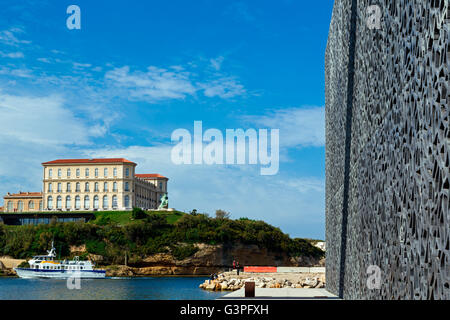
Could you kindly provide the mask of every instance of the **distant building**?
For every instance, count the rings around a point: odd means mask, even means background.
[[[110,158],[108,159],[61,159],[42,163],[44,168],[43,187],[43,192],[33,192],[14,194],[7,194],[4,198],[5,212],[57,211],[117,210],[130,210],[134,207],[145,209],[156,209],[160,204],[160,200],[163,194],[167,193],[167,186],[168,178],[158,174],[135,174],[136,163],[123,158]]]
[[[7,193],[4,197],[4,205],[3,210],[0,210],[0,212],[6,212],[10,213],[17,212],[33,212],[33,211],[37,212],[43,210],[43,197],[41,192],[20,192],[16,194]]]

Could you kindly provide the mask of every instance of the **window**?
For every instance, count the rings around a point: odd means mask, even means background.
[[[7,208],[8,212],[12,212],[13,210],[13,202],[11,201],[9,201],[7,205]]]
[[[21,212],[23,211],[23,201],[19,201],[18,204],[18,211]]]
[[[43,210],[43,202],[41,199],[39,202],[39,210]]]
[[[89,177],[89,170],[87,167],[85,170],[85,176],[88,177]]]
[[[34,203],[31,199],[28,204],[28,208],[30,209],[34,209]]]
[[[96,169],[95,167],[95,177],[98,177],[99,172],[97,167]]]
[[[58,169],[58,178],[61,178],[62,174],[62,170],[60,169]]]
[[[53,199],[51,195],[50,197],[49,195],[48,200],[47,206],[48,204],[48,209],[53,209]]]
[[[112,206],[115,210],[117,207],[117,197],[115,194],[112,198]]]
[[[80,169],[76,169],[76,176],[79,177],[80,175]]]
[[[108,169],[106,168],[104,168],[104,177],[106,178],[108,175]]]
[[[78,181],[76,184],[76,192],[80,192],[81,191],[80,188],[80,184]]]
[[[90,201],[89,196],[85,196],[84,199],[84,207],[85,209],[89,209],[90,205]]]
[[[71,184],[69,183],[67,183],[67,190],[66,188],[67,192],[71,192]]]
[[[113,185],[113,191],[117,191],[117,182],[114,182]]]
[[[107,192],[108,190],[108,183],[106,182],[104,182],[104,192]]]
[[[49,178],[52,178],[52,174],[53,170],[51,169],[50,168],[48,172]]]
[[[62,197],[60,196],[57,197],[56,207],[57,209],[61,209],[62,207]]]
[[[67,169],[67,177],[71,177],[71,169]]]
[[[129,182],[125,182],[125,191],[129,191]]]
[[[131,207],[130,206],[130,199],[128,195],[126,195],[124,199],[126,209],[127,208]]]
[[[71,198],[72,197],[68,196],[66,198],[66,209],[70,209],[71,207]]]
[[[117,177],[117,168],[114,168],[113,171],[113,176],[116,177]]]
[[[128,168],[126,168],[126,177],[129,177],[130,169]]]
[[[89,184],[87,181],[85,184],[85,192],[89,192]]]
[[[96,196],[94,196],[94,209],[98,209],[99,207],[99,198],[96,194]]]
[[[80,209],[81,207],[81,203],[80,196],[76,196],[75,199],[75,207],[76,209]]]
[[[97,182],[94,184],[94,191],[97,192],[99,191],[99,186]]]
[[[62,191],[62,185],[63,184],[59,183],[57,185],[57,191],[60,192]]]
[[[104,196],[103,197],[103,209],[107,209],[108,207],[108,196],[106,195]]]
[[[48,186],[48,192],[52,192],[52,183],[49,183]]]

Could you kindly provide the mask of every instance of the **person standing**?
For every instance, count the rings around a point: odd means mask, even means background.
[[[237,261],[233,260],[233,271],[236,267],[236,262]]]
[[[237,270],[237,274],[238,276],[240,271],[239,268],[239,263],[237,260],[236,265]]]

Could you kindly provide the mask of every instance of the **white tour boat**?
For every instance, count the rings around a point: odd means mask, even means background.
[[[105,270],[94,270],[94,264],[90,261],[80,261],[78,256],[73,259],[75,260],[66,260],[62,261],[54,260],[56,256],[52,241],[52,248],[47,255],[37,256],[28,261],[30,268],[22,268],[18,267],[14,269],[19,277],[24,278],[53,278],[64,279],[73,277],[86,278],[105,278],[106,272]]]

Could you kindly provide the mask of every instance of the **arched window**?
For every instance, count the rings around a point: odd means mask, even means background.
[[[90,201],[89,196],[85,196],[84,199],[84,207],[85,209],[89,209],[90,205]]]
[[[18,203],[18,211],[21,212],[23,211],[23,205],[24,207],[23,202],[23,201],[20,200]]]
[[[108,183],[106,182],[104,182],[104,192],[107,192],[108,190]]]
[[[76,184],[76,192],[80,192],[81,191],[80,188],[80,184],[78,181]]]
[[[70,177],[71,175],[71,169],[69,169],[71,168],[67,169],[67,177]]]
[[[124,204],[125,202],[124,206],[127,208],[131,207],[130,206],[130,199],[128,195],[126,195],[124,199]]]
[[[39,202],[39,210],[43,210],[43,202],[41,199]]]
[[[85,184],[85,191],[88,192],[89,192],[89,184],[87,181]]]
[[[117,191],[117,182],[114,182],[113,185],[113,191]]]
[[[70,209],[71,207],[71,198],[70,196],[66,196],[66,209]]]
[[[13,210],[13,202],[11,201],[9,201],[7,205],[7,208],[8,212],[12,212]]]
[[[108,207],[108,196],[106,195],[104,196],[103,197],[103,209],[107,209]]]
[[[57,197],[56,208],[58,209],[62,209],[62,197],[60,196]]]
[[[112,206],[115,210],[117,207],[117,197],[115,194],[112,198]]]
[[[96,194],[96,196],[94,196],[94,205],[93,203],[94,209],[98,209],[99,207],[99,198]]]
[[[99,191],[99,186],[98,182],[95,182],[94,187],[94,191],[97,192]]]
[[[63,184],[59,183],[57,185],[57,190],[58,192],[62,192],[62,185]]]
[[[34,209],[34,201],[30,200],[28,203],[28,208],[30,209]]]
[[[97,167],[96,169],[95,167],[95,177],[98,177],[99,172]]]
[[[89,177],[89,170],[87,167],[85,170],[85,176],[88,177]]]
[[[53,209],[53,200],[52,196],[49,196],[48,199],[47,205],[48,209]]]
[[[129,191],[129,182],[125,182],[125,191]]]
[[[76,196],[75,199],[75,207],[76,209],[80,209],[81,207],[81,201],[80,196]]]

